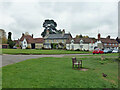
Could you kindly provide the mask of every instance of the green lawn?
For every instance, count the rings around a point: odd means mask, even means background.
[[[75,54],[86,53],[90,53],[92,52],[82,51],[75,51],[61,50],[43,50],[29,49],[2,49],[2,53],[5,54]]]
[[[3,81],[2,84],[3,88],[117,88],[118,86],[118,63],[114,61],[116,59],[110,58],[106,58],[103,62],[99,57],[93,58],[82,58],[83,60],[83,67],[88,68],[89,68],[88,71],[84,71],[74,70],[72,68],[72,62],[71,57],[54,58],[52,57],[43,57],[45,58],[33,59],[32,59],[20,62],[12,65],[4,66],[2,69],[3,73],[2,71],[3,77],[2,76]],[[103,73],[104,73],[108,75],[107,77],[103,77],[102,74]],[[101,62],[103,63],[105,64],[101,64]]]

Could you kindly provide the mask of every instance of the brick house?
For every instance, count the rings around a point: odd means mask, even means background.
[[[45,37],[44,38],[44,42],[45,40],[44,44],[44,48],[51,48],[49,49],[53,48],[53,43],[58,45],[55,46],[57,47],[55,48],[64,48],[65,47],[66,49],[66,43],[68,39],[69,41],[72,37],[73,36],[69,33],[65,33],[65,30],[62,31],[62,34],[49,34],[49,32],[47,29],[47,33]]]
[[[110,36],[108,36],[105,38],[101,38],[101,34],[99,32],[98,37],[96,44],[97,47],[102,49],[102,48],[106,49],[104,48],[109,48],[118,49],[118,41],[117,43],[116,39],[111,39]]]
[[[29,48],[33,49],[42,48],[43,47],[44,39],[42,38],[33,38],[33,33],[32,35],[28,35],[30,34],[26,32],[25,34],[23,33],[21,38],[17,40],[13,40],[16,42],[16,47],[18,45],[23,49]]]

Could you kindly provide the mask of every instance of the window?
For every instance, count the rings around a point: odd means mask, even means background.
[[[114,47],[114,44],[113,45]]]
[[[52,43],[54,43],[54,40],[52,40]]]
[[[83,45],[80,45],[81,50],[83,47]]]
[[[62,43],[64,43],[64,40],[62,40]]]
[[[46,41],[49,42],[49,40]]]
[[[74,50],[74,45],[72,45],[72,49]]]
[[[93,46],[90,47],[93,48]]]
[[[71,43],[74,43],[74,40],[71,40]]]
[[[104,43],[104,45],[107,45],[107,43]]]
[[[118,45],[117,43],[116,46]]]
[[[83,43],[83,40],[81,38],[80,43]]]
[[[111,45],[111,43],[108,44]]]
[[[26,44],[26,42],[23,43]]]

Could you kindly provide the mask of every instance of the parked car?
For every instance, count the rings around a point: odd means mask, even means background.
[[[111,52],[114,53],[118,53],[120,51],[117,49],[115,49]]]
[[[93,54],[103,54],[104,53],[101,49],[97,48],[93,51]]]
[[[15,46],[13,46],[13,49],[17,49],[17,47]]]
[[[107,53],[112,53],[113,49],[104,49],[104,51],[102,52]]]

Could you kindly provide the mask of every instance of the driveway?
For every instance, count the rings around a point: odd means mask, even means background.
[[[15,63],[23,61],[29,59],[37,58],[46,57],[60,57],[67,56],[71,55],[69,56],[74,55],[91,55],[89,54],[62,54],[58,55],[0,55],[0,67],[4,66]]]

